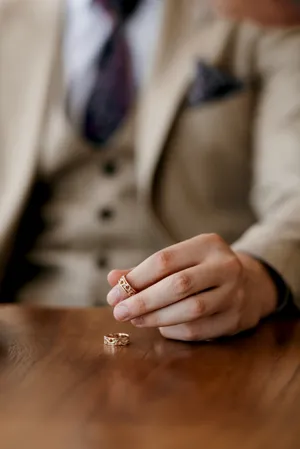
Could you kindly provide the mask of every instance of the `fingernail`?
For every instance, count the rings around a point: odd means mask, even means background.
[[[144,325],[144,321],[143,317],[138,317],[134,319],[131,322],[133,326],[138,327],[143,327]]]
[[[124,297],[122,294],[123,292],[117,284],[116,286],[111,289],[107,296],[107,301],[109,305],[114,306],[118,304]]]
[[[128,319],[129,317],[129,312],[128,307],[124,304],[119,304],[114,310],[114,316],[117,320],[124,321]]]

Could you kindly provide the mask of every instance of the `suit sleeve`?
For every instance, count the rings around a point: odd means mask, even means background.
[[[251,202],[257,217],[257,221],[233,246],[233,250],[250,253],[259,259],[263,260],[278,272],[291,290],[295,302],[300,309],[300,28],[296,27],[284,31],[275,30],[262,36],[258,44],[257,52],[257,60],[258,68],[261,78],[261,88],[256,106],[253,137],[253,186],[251,196]]]

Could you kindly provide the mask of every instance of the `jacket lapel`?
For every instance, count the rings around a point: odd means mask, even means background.
[[[159,53],[156,66],[150,83],[143,96],[139,113],[138,131],[136,144],[137,152],[137,172],[139,189],[144,201],[150,200],[151,189],[155,171],[168,135],[177,113],[195,73],[196,61],[201,58],[210,63],[215,63],[220,58],[233,25],[226,21],[213,19],[207,8],[203,6],[206,2],[193,1],[192,17],[185,15],[186,2],[181,0],[181,11],[174,11],[174,4],[171,0],[167,6],[165,21],[164,25],[178,31],[178,20],[181,24],[181,35],[174,41],[175,45],[170,44],[171,31],[162,33]]]
[[[48,89],[49,78],[59,34],[62,0],[45,0],[41,1],[25,0],[12,0],[2,4],[0,31],[0,67],[2,68],[0,78],[0,145],[1,149],[0,158],[0,208],[1,212],[0,231],[0,254],[2,250],[2,242],[7,241],[8,230],[13,231],[12,226],[16,221],[22,207],[33,178],[38,159],[37,153],[40,133]]]

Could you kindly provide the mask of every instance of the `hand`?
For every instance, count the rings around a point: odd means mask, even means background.
[[[131,321],[135,327],[157,327],[165,338],[189,341],[207,340],[227,335],[232,335],[257,325],[261,319],[274,311],[276,307],[277,295],[275,286],[262,264],[251,257],[243,254],[237,254],[218,236],[213,234],[199,236],[170,247],[155,254],[130,271],[114,271],[109,274],[108,279],[113,288],[108,295],[108,303],[114,307],[114,317],[120,321]],[[130,298],[126,298],[126,293],[116,284],[124,273],[128,281],[138,293]]]

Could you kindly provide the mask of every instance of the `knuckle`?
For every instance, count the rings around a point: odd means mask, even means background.
[[[228,277],[236,279],[240,279],[242,275],[242,265],[238,258],[234,255],[231,255],[224,263],[224,271],[226,274],[227,279]]]
[[[191,291],[192,283],[190,276],[185,273],[180,273],[173,276],[173,285],[175,296],[181,298],[189,295]]]
[[[147,305],[145,300],[142,296],[138,296],[135,300],[135,308],[138,316],[139,316],[143,315],[147,313]]]
[[[210,233],[205,235],[207,242],[215,246],[219,246],[224,244],[224,241],[221,236],[215,233]]]
[[[183,331],[184,340],[192,342],[193,341],[197,341],[200,339],[199,336],[199,332],[191,325],[186,325]]]
[[[202,298],[200,297],[196,297],[193,302],[193,315],[198,318],[204,316],[206,312],[206,305]]]
[[[155,263],[158,269],[162,274],[170,272],[172,260],[173,257],[170,251],[166,250],[163,250],[156,253],[155,258]]]

